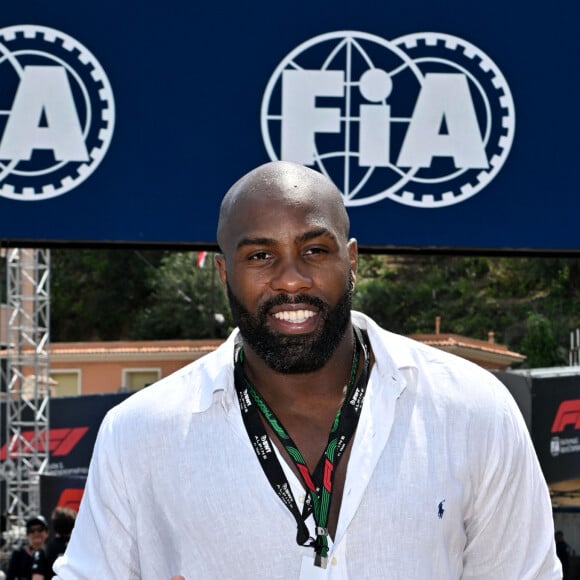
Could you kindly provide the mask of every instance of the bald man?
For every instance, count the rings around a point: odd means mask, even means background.
[[[468,579],[561,579],[561,571],[555,553],[550,499],[526,427],[508,391],[492,375],[471,363],[381,329],[370,318],[351,310],[357,267],[357,243],[349,235],[349,221],[340,192],[325,176],[294,163],[272,162],[252,170],[233,185],[222,200],[217,233],[221,253],[216,259],[219,275],[228,296],[236,329],[219,349],[124,401],[108,413],[99,432],[83,501],[67,553],[56,563],[57,578],[230,579]]]

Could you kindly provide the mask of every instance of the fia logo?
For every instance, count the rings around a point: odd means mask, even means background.
[[[32,25],[18,25],[0,29],[0,160],[0,196],[14,200],[33,201],[56,197],[75,188],[92,174],[103,159],[111,141],[115,119],[115,108],[112,90],[104,70],[92,54],[76,40],[64,33],[47,27]]]
[[[314,37],[291,51],[280,63],[269,80],[263,97],[260,128],[269,158],[293,161],[314,167],[332,179],[342,192],[347,206],[368,205],[387,198],[402,204],[422,208],[442,207],[465,201],[483,189],[495,177],[507,158],[514,137],[515,119],[513,99],[505,78],[492,60],[480,50],[465,40],[441,33],[414,33],[390,41],[363,32],[339,31]]]

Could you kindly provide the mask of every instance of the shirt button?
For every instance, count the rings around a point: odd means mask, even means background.
[[[331,561],[331,565],[335,566],[337,564],[337,560],[336,557],[332,557]]]

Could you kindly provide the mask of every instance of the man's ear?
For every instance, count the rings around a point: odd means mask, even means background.
[[[353,279],[353,287],[356,282],[356,278],[358,267],[358,244],[356,238],[352,238],[347,242],[347,247],[349,255],[349,259],[351,268],[351,275]]]
[[[225,258],[223,254],[217,253],[214,258],[220,280],[223,286],[226,287],[227,278],[227,274],[226,263]]]

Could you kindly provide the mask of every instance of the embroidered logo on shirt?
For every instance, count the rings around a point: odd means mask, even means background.
[[[438,505],[438,518],[441,519],[442,519],[445,511],[443,505],[445,501],[445,499],[443,499]]]

